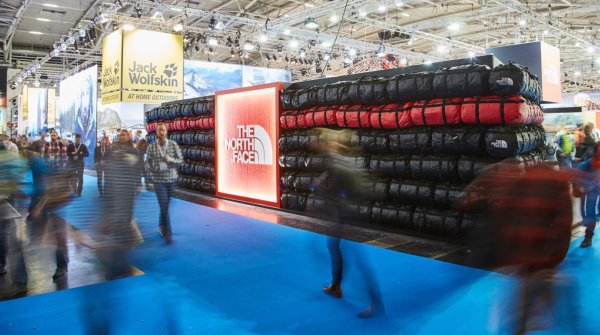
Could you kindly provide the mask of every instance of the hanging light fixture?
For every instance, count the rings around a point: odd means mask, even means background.
[[[256,48],[255,47],[250,41],[246,41],[243,47],[244,50],[248,51],[252,51]]]
[[[210,37],[207,42],[209,44],[207,45],[213,46],[217,46],[218,44],[218,40],[214,37]]]
[[[173,31],[178,33],[179,31],[180,33],[183,29],[183,24],[180,22],[176,23],[173,27]]]
[[[305,20],[304,24],[307,28],[314,29],[318,28],[319,26],[319,25],[314,19],[309,17]]]

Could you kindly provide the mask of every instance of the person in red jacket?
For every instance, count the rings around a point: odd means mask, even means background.
[[[551,165],[541,164],[525,169],[514,159],[497,164],[487,169],[466,189],[464,195],[457,204],[458,208],[467,211],[477,211],[478,220],[474,223],[478,230],[486,234],[476,234],[476,244],[481,248],[474,248],[473,253],[486,256],[477,265],[488,267],[511,267],[520,280],[518,309],[516,313],[514,334],[525,334],[530,327],[529,322],[535,315],[533,306],[542,306],[551,310],[553,298],[553,285],[555,270],[565,257],[570,244],[573,215],[570,186],[572,173],[555,170]]]

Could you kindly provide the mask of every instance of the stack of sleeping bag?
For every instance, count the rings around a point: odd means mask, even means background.
[[[357,81],[341,82],[304,89],[283,91],[281,97],[284,111],[280,117],[281,135],[279,139],[282,195],[282,207],[302,211],[320,211],[328,206],[319,188],[328,183],[320,177],[327,169],[327,157],[314,149],[319,145],[326,144],[327,140],[314,128],[353,129],[353,135],[347,144],[361,149],[352,157],[356,169],[368,172],[361,179],[361,196],[349,201],[343,213],[350,218],[367,222],[451,237],[463,236],[471,226],[453,207],[463,190],[483,168],[508,158],[517,159],[525,167],[543,161],[545,133],[541,125],[544,116],[539,105],[540,89],[536,78],[520,65],[511,63],[493,68],[476,64],[446,68],[432,72],[404,74],[389,78],[367,77]]]
[[[163,123],[167,125],[169,132],[168,137],[179,144],[184,158],[184,163],[179,166],[178,186],[189,189],[206,193],[215,194],[215,143],[214,120],[214,95],[194,100],[160,106],[146,113],[146,128],[149,134],[148,139],[152,142],[155,138],[155,132],[158,124]]]

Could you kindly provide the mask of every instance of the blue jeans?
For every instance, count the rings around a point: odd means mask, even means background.
[[[171,234],[172,232],[169,215],[169,204],[173,191],[175,187],[175,182],[168,183],[154,183],[154,187],[157,198],[159,203],[160,209],[160,213],[159,228],[167,235]]]
[[[585,236],[590,238],[594,235],[594,231],[596,224],[596,220],[600,212],[599,204],[597,203],[600,196],[600,192],[589,192],[584,195],[581,200],[582,204],[581,206],[583,210],[582,214],[583,220],[583,224],[586,228]]]

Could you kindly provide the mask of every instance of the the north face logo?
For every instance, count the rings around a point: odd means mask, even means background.
[[[502,140],[497,140],[495,141],[490,143],[494,148],[499,149],[507,149],[508,147],[508,145],[506,141]]]
[[[119,61],[116,61],[115,65],[114,63],[114,68],[113,73],[116,75],[118,75],[120,71],[120,66]]]
[[[166,76],[170,78],[173,77],[177,75],[177,66],[173,63],[165,66],[164,73]]]
[[[513,80],[511,78],[507,78],[505,77],[496,81],[497,84],[503,86],[513,86],[514,84]]]
[[[273,147],[268,134],[265,129],[257,125],[249,125],[245,126],[237,126],[237,137],[224,139],[227,150],[232,151],[232,157],[233,163],[250,164],[269,165],[273,164]]]

